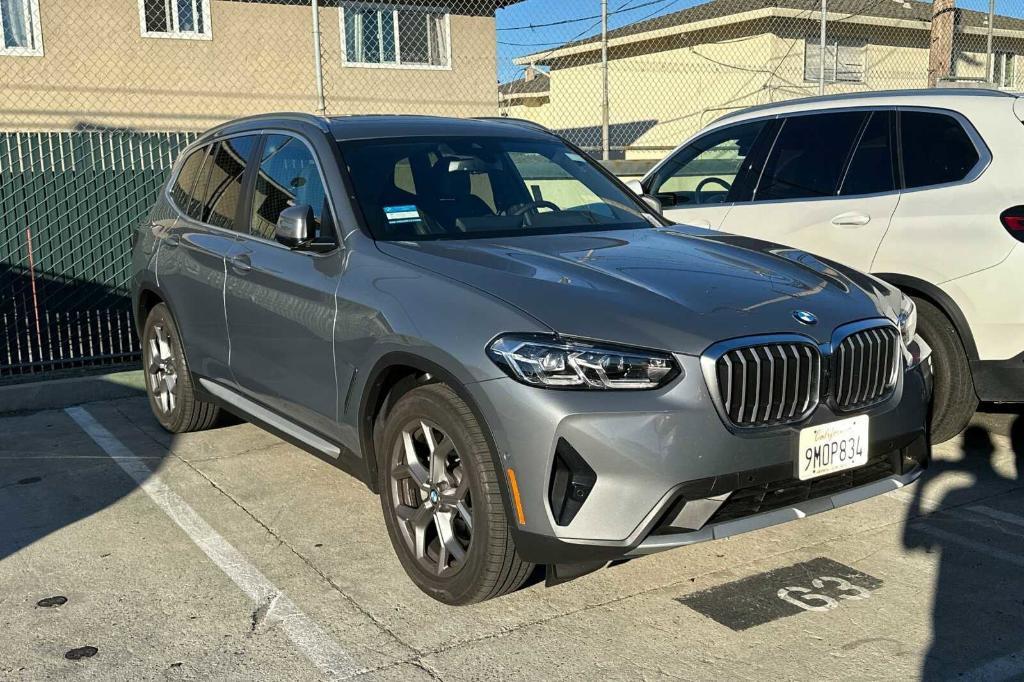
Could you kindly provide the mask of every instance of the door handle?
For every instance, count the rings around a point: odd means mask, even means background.
[[[252,265],[250,257],[247,253],[242,253],[229,258],[232,269],[241,274],[247,273],[252,270]]]
[[[862,226],[868,224],[871,220],[870,216],[864,213],[856,212],[848,212],[836,216],[832,218],[831,223],[837,226]]]

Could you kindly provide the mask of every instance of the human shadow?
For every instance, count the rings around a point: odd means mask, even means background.
[[[974,423],[962,434],[959,460],[935,459],[914,490],[912,502],[905,519],[903,541],[908,550],[939,555],[932,600],[932,639],[922,666],[922,680],[961,677],[985,679],[1001,675],[1000,679],[1024,677],[1024,581],[1019,578],[1024,565],[1024,497],[1017,492],[1024,481],[1024,415],[1007,414],[1011,454],[997,447],[990,430]],[[932,578],[924,571],[919,577],[923,592]]]

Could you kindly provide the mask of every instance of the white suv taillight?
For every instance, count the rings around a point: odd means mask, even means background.
[[[1002,224],[1009,234],[1019,241],[1024,242],[1024,206],[1015,206],[1004,211],[1000,217]]]

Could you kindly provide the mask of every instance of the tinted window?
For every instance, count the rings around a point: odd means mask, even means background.
[[[196,185],[201,184],[205,189],[205,183],[198,182],[204,170],[204,161],[209,150],[207,146],[192,152],[185,161],[171,189],[171,197],[178,208],[188,216],[198,220],[201,216],[196,199]]]
[[[892,146],[890,141],[891,129],[890,123],[892,114],[888,112],[873,112],[852,158],[839,194],[845,196],[890,192],[895,189],[893,169]]]
[[[755,197],[757,201],[835,196],[852,148],[867,114],[863,112],[842,112],[786,118],[765,166]]]
[[[742,169],[748,171],[744,164],[760,133],[766,126],[765,122],[754,122],[711,133],[683,149],[659,170],[652,182],[650,190],[667,206],[683,206],[743,200],[730,194]]]
[[[209,163],[206,191],[203,195],[203,222],[227,229],[236,229],[236,214],[242,189],[242,183],[247,163],[257,139],[256,135],[226,139],[216,145]]]
[[[595,164],[556,139],[532,137],[516,138],[452,136],[342,142],[344,157],[354,185],[356,199],[375,239],[393,240],[462,239],[473,237],[510,237],[529,234],[648,228],[652,224],[634,196],[603,173]]]
[[[277,221],[282,211],[288,207],[305,204],[311,207],[315,218],[313,226],[314,238],[325,239],[334,236],[331,215],[323,183],[312,152],[302,141],[294,137],[283,135],[269,135],[266,140],[255,182],[250,230],[251,234],[273,240]]]
[[[910,188],[934,185],[962,180],[977,163],[980,157],[967,133],[955,118],[943,114],[911,111],[901,111],[900,116],[901,138],[905,187]]]

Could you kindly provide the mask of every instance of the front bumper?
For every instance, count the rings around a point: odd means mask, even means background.
[[[925,352],[916,366],[903,372],[890,399],[861,412],[870,416],[869,465],[812,481],[794,482],[799,430],[852,415],[835,413],[824,403],[801,424],[745,431],[730,430],[718,415],[696,357],[677,356],[685,375],[663,390],[638,392],[552,391],[526,386],[509,379],[489,380],[468,387],[490,429],[503,471],[514,470],[524,523],[514,522],[518,550],[525,560],[545,564],[574,564],[611,561],[731,535],[824,511],[907,485],[919,475],[931,457],[926,428],[931,391],[930,360]],[[567,443],[596,475],[582,503],[568,522],[551,506],[557,465],[556,455]]]

